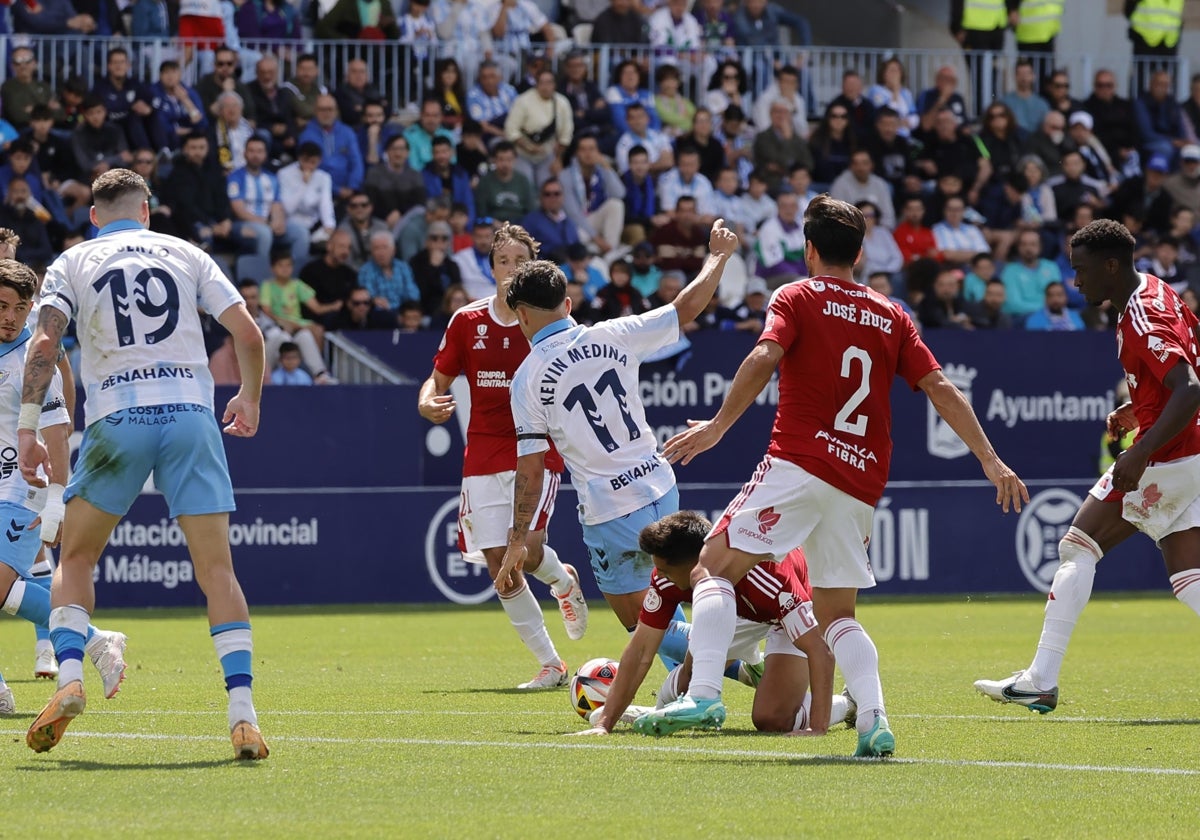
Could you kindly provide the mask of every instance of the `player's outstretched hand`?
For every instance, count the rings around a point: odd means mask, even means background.
[[[224,433],[234,436],[250,438],[256,434],[259,423],[259,403],[244,396],[239,392],[228,403],[222,419]]]
[[[608,730],[601,726],[596,726],[586,730],[569,733],[567,733],[570,737],[585,736],[602,736],[610,734]]]
[[[1008,513],[1011,509],[1020,512],[1023,504],[1027,504],[1030,498],[1027,487],[1019,478],[1014,471],[998,458],[984,464],[984,471],[986,476],[997,488],[996,503],[1001,506],[1004,512]]]
[[[21,474],[29,485],[33,487],[44,487],[48,485],[48,479],[53,481],[53,477],[48,450],[44,444],[38,440],[36,433],[30,430],[19,430],[18,435],[19,447],[18,460]],[[46,479],[38,474],[39,467],[44,471]]]
[[[1131,403],[1127,401],[1112,412],[1107,415],[1106,422],[1108,437],[1110,441],[1119,441],[1128,433],[1138,428],[1138,422]]]
[[[724,219],[718,218],[714,222],[709,242],[710,253],[717,256],[729,256],[736,252],[739,246],[739,240],[736,234],[725,226]]]
[[[528,553],[526,546],[522,543],[517,545],[509,544],[507,548],[500,568],[495,579],[495,588],[502,593],[512,592],[516,587],[516,581],[514,573],[522,569]]]
[[[1139,441],[1118,456],[1113,466],[1112,477],[1112,485],[1115,490],[1127,493],[1137,490],[1148,463],[1150,453],[1144,451]]]
[[[682,461],[682,465],[686,465],[697,455],[711,448],[719,442],[723,435],[715,426],[711,420],[699,421],[688,419],[689,428],[669,439],[664,447],[663,456],[672,464]]]
[[[418,409],[421,416],[434,424],[441,424],[450,419],[456,407],[456,403],[451,395],[434,396],[418,404]]]

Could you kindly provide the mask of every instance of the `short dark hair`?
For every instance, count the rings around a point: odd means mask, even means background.
[[[973,268],[985,260],[995,262],[993,255],[989,252],[979,252],[970,259],[970,264]]]
[[[566,296],[566,278],[561,269],[553,262],[546,260],[532,260],[519,266],[512,276],[506,297],[506,302],[510,308],[516,309],[521,304],[548,311],[554,310],[561,306]]]
[[[34,156],[35,152],[32,142],[27,138],[22,137],[13,141],[7,150],[10,157],[14,154],[20,153],[25,154],[30,156]]]
[[[639,546],[643,552],[659,558],[668,566],[682,565],[696,562],[711,526],[710,522],[701,515],[691,511],[680,511],[664,517],[642,529],[639,535]]]
[[[116,46],[109,49],[106,55],[106,61],[114,55],[117,54],[124,55],[128,59],[129,55],[128,51],[124,47]]]
[[[853,265],[860,253],[865,232],[865,221],[861,211],[849,203],[835,199],[827,194],[822,194],[811,201],[806,209],[804,219],[804,235],[806,240],[811,242],[824,263],[839,267],[848,267]]]
[[[1117,258],[1131,262],[1136,245],[1135,238],[1123,224],[1109,219],[1098,219],[1083,227],[1072,236],[1069,244],[1072,250],[1084,247],[1091,255]]]
[[[319,158],[323,156],[323,152],[321,146],[315,142],[311,141],[305,141],[298,146],[297,153],[297,158],[310,158],[315,157]]]
[[[794,65],[784,65],[778,69],[775,74],[777,78],[787,75],[799,78],[799,71]]]
[[[270,265],[274,266],[283,260],[292,260],[293,256],[290,247],[275,247],[271,249],[269,256]]]
[[[502,152],[509,152],[516,153],[516,148],[513,142],[506,140],[501,140],[493,145],[490,150],[493,158]]]
[[[202,140],[207,143],[209,139],[207,134],[200,130],[194,130],[184,137],[182,143],[185,145],[190,142],[196,140]]]
[[[237,287],[240,291],[241,290],[253,287],[253,288],[258,289],[260,285],[258,281],[249,277],[245,277],[238,282]]]
[[[265,149],[269,149],[269,145],[266,139],[259,135],[252,135],[247,138],[244,145],[248,147],[249,143],[260,143]]]
[[[38,280],[36,275],[30,267],[14,259],[0,260],[0,286],[9,287],[15,291],[21,301],[26,302],[31,300],[38,286]]]
[[[105,103],[98,95],[88,94],[83,101],[80,108],[81,112],[86,112],[98,107],[106,107]]]
[[[648,113],[647,108],[641,103],[636,101],[627,105],[625,111],[626,115],[635,110],[639,110]]]
[[[181,70],[181,66],[179,62],[171,59],[168,59],[161,62],[159,68],[159,75],[169,70]]]
[[[281,343],[279,347],[279,355],[281,356],[286,353],[294,353],[298,354],[301,353],[297,344],[289,341]]]
[[[140,199],[144,201],[150,197],[151,192],[145,181],[141,176],[129,169],[118,168],[108,170],[97,177],[92,184],[93,201],[96,205],[117,203],[131,194],[137,193]]]
[[[627,156],[630,160],[636,155],[643,155],[648,157],[648,150],[642,145],[639,144],[632,147],[629,151]]]
[[[884,106],[876,110],[875,115],[875,120],[877,121],[886,117],[892,117],[899,118],[899,113],[894,109],[888,106]]]
[[[301,63],[310,62],[315,64],[319,63],[316,55],[312,53],[303,53],[296,58],[296,63],[297,65]]]
[[[32,107],[30,113],[30,121],[53,120],[54,116],[53,112],[48,105],[40,103]]]

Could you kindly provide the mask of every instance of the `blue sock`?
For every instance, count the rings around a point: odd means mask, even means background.
[[[239,687],[249,688],[252,683],[252,643],[251,628],[249,622],[230,622],[210,627],[210,631],[221,665],[227,691]]]
[[[669,625],[658,650],[658,656],[668,671],[672,670],[683,662],[686,656],[691,625],[687,623],[681,607],[677,607],[676,611]]]
[[[48,581],[44,586],[36,578],[31,581],[17,581],[10,592],[10,600],[19,587],[21,588],[21,599],[14,614],[34,624],[38,631],[38,639],[54,639],[48,625],[51,611],[51,598]],[[86,644],[95,635],[96,628],[88,623],[84,640]]]
[[[735,660],[730,664],[728,665],[724,672],[724,676],[729,679],[736,681],[739,681],[739,669],[741,664],[741,660]]]
[[[82,663],[89,616],[88,611],[78,604],[51,609],[49,624],[56,657],[60,667],[58,687],[64,687],[70,682],[83,679]],[[45,591],[35,587],[34,592],[40,592],[45,596]]]
[[[48,594],[52,583],[52,574],[32,577],[26,580],[38,587],[45,589]],[[42,641],[50,639],[50,633],[48,625],[43,623],[34,622],[36,639]],[[47,604],[47,617],[46,621],[48,621],[48,601]]]

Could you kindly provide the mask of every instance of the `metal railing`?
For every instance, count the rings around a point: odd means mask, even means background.
[[[330,373],[342,384],[378,384],[409,385],[418,383],[410,377],[399,372],[350,339],[336,332],[326,332],[325,337]]]
[[[932,86],[938,69],[946,65],[958,68],[961,93],[970,100],[975,89],[985,102],[1010,91],[1016,52],[967,53],[957,49],[936,50],[821,47],[722,48],[683,53],[648,46],[575,44],[568,38],[547,55],[544,43],[519,56],[495,56],[514,79],[531,59],[557,70],[569,48],[582,51],[590,60],[592,78],[603,89],[613,82],[612,71],[622,60],[633,59],[643,66],[649,79],[660,64],[671,63],[683,70],[685,95],[700,102],[719,61],[730,57],[749,71],[752,96],[768,87],[775,67],[789,63],[801,69],[803,88],[816,116],[840,93],[844,71],[854,68],[869,88],[882,64],[894,57],[906,68],[906,85],[914,94]],[[341,82],[348,61],[359,57],[367,63],[373,83],[396,110],[414,109],[433,76],[434,63],[441,57],[456,59],[469,89],[482,56],[477,44],[441,43],[419,54],[407,46],[376,41],[327,41],[307,39],[296,42],[242,41],[240,56],[242,80],[254,78],[254,63],[268,52],[281,59],[280,81],[292,78],[296,57],[308,52],[317,55],[323,83],[332,90]],[[7,56],[18,45],[34,49],[43,77],[60,85],[70,76],[77,76],[89,89],[105,71],[106,50],[119,44],[129,50],[135,72],[143,81],[155,81],[161,61],[195,55],[184,68],[184,79],[191,84],[211,67],[211,52],[192,49],[182,40],[11,35],[0,38]],[[1069,72],[1073,97],[1086,99],[1095,71],[1108,68],[1117,76],[1119,88],[1135,95],[1136,81],[1145,79],[1148,66],[1163,66],[1173,73],[1179,99],[1187,95],[1191,64],[1188,57],[1144,61],[1140,67],[1129,54],[1100,56],[1090,53],[1059,54],[1052,59],[1053,66]],[[5,60],[0,76],[7,76],[10,68]]]

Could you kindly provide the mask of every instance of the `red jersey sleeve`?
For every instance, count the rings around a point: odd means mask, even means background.
[[[1158,382],[1164,382],[1169,371],[1177,365],[1179,361],[1190,361],[1192,356],[1183,344],[1183,340],[1168,319],[1154,313],[1147,318],[1150,328],[1145,334],[1139,335],[1135,334],[1127,335],[1125,339],[1130,346],[1131,353],[1152,375]],[[1194,325],[1188,324],[1184,319],[1190,333]]]
[[[796,339],[797,335],[795,309],[793,302],[795,296],[798,292],[798,287],[788,285],[780,288],[771,299],[766,316],[764,329],[760,335],[758,341],[770,340],[778,344],[786,351]]]
[[[897,372],[909,385],[913,390],[917,390],[917,383],[928,374],[941,369],[941,367],[918,333],[912,319],[899,307],[895,305],[897,327],[900,332],[900,343],[897,364]]]
[[[684,601],[682,591],[672,583],[664,578],[655,570],[652,574],[643,602],[639,616],[639,622],[655,629],[667,630],[678,606]]]
[[[465,370],[464,360],[461,353],[463,345],[461,340],[463,319],[456,313],[451,319],[447,326],[434,358],[434,367],[436,371],[450,377],[456,377]]]

